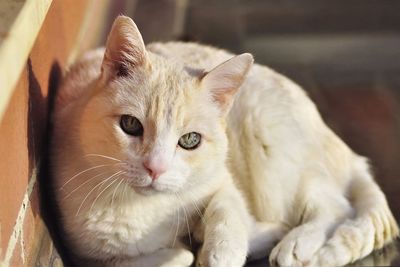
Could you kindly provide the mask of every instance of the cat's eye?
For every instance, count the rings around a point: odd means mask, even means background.
[[[120,121],[120,126],[122,130],[126,133],[130,135],[137,136],[142,136],[144,131],[143,127],[141,123],[136,117],[128,115],[122,115]]]
[[[201,141],[201,135],[198,133],[194,132],[190,132],[180,137],[180,138],[178,142],[179,146],[185,149],[190,150],[194,149],[198,147]]]

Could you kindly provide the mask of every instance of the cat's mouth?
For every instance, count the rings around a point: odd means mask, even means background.
[[[149,196],[147,195],[152,195],[158,192],[151,183],[150,185],[145,186],[141,186],[131,185],[131,186],[136,193],[140,193],[138,194]]]
[[[160,185],[156,183],[153,182],[147,185],[137,185],[131,184],[131,186],[135,192],[139,194],[148,196],[151,195],[163,193],[171,193],[175,192],[172,188]]]
[[[157,186],[155,186],[154,182],[140,184],[136,184],[131,182],[130,185],[131,188],[137,193],[142,195],[146,195],[146,196],[162,192]]]
[[[178,192],[181,188],[178,184],[173,184],[166,179],[166,181],[160,181],[160,179],[153,180],[147,176],[135,176],[131,177],[127,176],[125,180],[128,184],[136,193],[147,196],[157,194],[162,194],[174,193]]]
[[[126,181],[131,188],[137,193],[144,195],[148,195],[156,193],[157,191],[154,185],[153,181],[151,181],[151,179],[144,177],[128,177],[130,176],[126,177]]]

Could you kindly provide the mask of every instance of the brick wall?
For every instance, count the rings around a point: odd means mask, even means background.
[[[100,6],[105,7],[105,3],[93,8],[93,1],[87,0],[54,0],[52,3],[23,70],[0,122],[0,243],[0,266],[33,266],[45,231],[40,215],[38,196],[37,172],[41,158],[42,146],[47,124],[49,88],[54,87],[61,74],[61,70],[69,63],[78,52],[81,44],[84,48],[95,39],[82,39],[83,31],[95,28],[95,24],[84,26],[92,11],[101,12]],[[44,255],[40,266],[50,266],[44,260]]]

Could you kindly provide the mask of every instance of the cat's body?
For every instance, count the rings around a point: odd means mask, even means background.
[[[314,258],[316,266],[331,266],[342,265],[367,255],[374,248],[380,248],[398,235],[397,225],[387,205],[384,195],[375,183],[370,173],[367,159],[356,154],[331,131],[322,120],[315,106],[301,88],[285,77],[264,66],[255,63],[238,93],[228,118],[227,134],[229,138],[229,167],[237,186],[241,191],[252,214],[257,220],[285,226],[293,230],[271,254],[282,266],[290,266],[310,261],[313,254],[319,250],[319,258]],[[169,43],[150,45],[150,50],[154,50],[165,56],[179,60],[188,65],[194,64],[206,69],[233,56],[225,51],[193,44]]]
[[[126,266],[188,266],[193,259],[191,253],[182,247],[178,239],[193,229],[197,238],[205,242],[199,259],[205,266],[235,266],[243,264],[247,252],[254,257],[263,256],[284,233],[289,232],[272,251],[270,258],[272,263],[287,266],[306,264],[317,266],[342,265],[362,257],[396,237],[399,231],[383,194],[372,180],[365,159],[353,153],[323,122],[314,106],[302,89],[284,77],[263,66],[255,64],[249,69],[251,63],[246,55],[228,61],[234,56],[222,50],[191,43],[157,43],[148,46],[144,56],[153,64],[145,70],[159,72],[148,81],[144,77],[138,55],[142,52],[141,43],[137,44],[137,35],[129,36],[135,47],[131,49],[130,67],[134,66],[134,71],[125,78],[127,70],[119,66],[114,70],[125,80],[107,84],[112,90],[103,96],[104,78],[112,73],[108,68],[113,62],[111,35],[104,60],[104,50],[98,50],[88,54],[70,70],[59,93],[54,117],[53,168],[57,197],[63,216],[63,224],[69,242],[80,257],[99,260],[107,265]],[[117,150],[129,145],[123,137],[113,133],[115,126],[101,134],[113,121],[113,116],[127,113],[126,109],[121,112],[118,105],[136,105],[143,98],[152,103],[145,112],[144,104],[132,108],[132,115],[141,111],[158,123],[154,134],[174,143],[174,131],[169,132],[169,125],[195,123],[187,122],[192,115],[201,126],[188,126],[189,131],[197,128],[205,132],[200,150],[171,152],[158,139],[140,149],[136,142],[130,145],[135,152],[123,152],[135,161],[141,155],[154,155],[157,162],[163,162],[160,155],[171,153],[174,158],[171,164],[174,173],[165,175],[173,184],[156,184],[163,179],[153,178],[154,193],[133,189],[117,177],[127,172],[137,172],[137,165],[121,171],[122,154]],[[196,89],[180,96],[180,92],[194,86],[213,88],[214,105]],[[241,85],[225,122],[225,114],[229,111],[231,92],[220,90]],[[150,93],[135,91],[139,87],[154,88]],[[113,143],[113,134],[119,136],[117,149]],[[102,117],[108,108],[113,115]],[[130,21],[121,19],[119,23],[123,26]],[[209,73],[201,70],[209,70],[226,61]],[[103,177],[105,168],[112,170]],[[187,180],[173,179],[182,175]],[[122,92],[119,87],[135,93]],[[204,153],[198,157],[192,153]]]

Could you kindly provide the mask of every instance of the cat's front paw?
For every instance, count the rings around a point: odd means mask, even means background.
[[[161,264],[160,267],[187,267],[191,266],[194,261],[194,257],[193,253],[185,249],[177,249],[175,253],[171,253],[166,257],[166,261]]]
[[[226,240],[223,240],[212,246],[208,246],[205,244],[199,253],[196,265],[198,267],[239,267],[244,265],[246,258],[246,249],[239,246],[235,246],[233,243]]]
[[[322,246],[325,241],[326,237],[324,232],[318,229],[312,229],[305,227],[300,226],[290,232],[275,246],[270,255],[269,259],[271,267],[303,267],[307,266],[308,267],[313,265],[313,259],[318,249]]]

